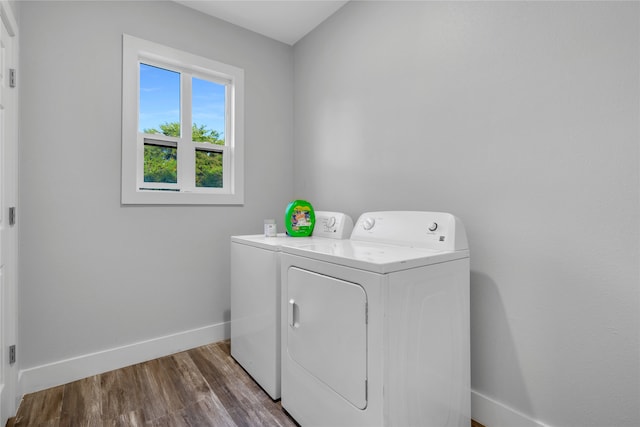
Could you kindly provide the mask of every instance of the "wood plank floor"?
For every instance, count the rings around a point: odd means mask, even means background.
[[[30,426],[56,427],[69,426],[148,426],[152,427],[209,426],[233,427],[238,426],[274,426],[293,427],[297,425],[282,409],[279,402],[274,402],[231,357],[229,341],[223,341],[84,379],[24,396],[12,424],[17,427]]]
[[[230,356],[230,344],[227,340],[84,379],[24,396],[14,419],[10,420],[7,426],[67,427],[125,427],[129,426],[162,427],[204,427],[209,426],[236,427],[296,427],[296,423],[282,408],[279,402],[274,402]],[[472,427],[484,427],[473,420]]]

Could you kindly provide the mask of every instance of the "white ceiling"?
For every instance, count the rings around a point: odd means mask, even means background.
[[[345,4],[349,0],[283,0],[279,1],[267,0],[174,0],[176,2],[234,24],[290,45],[294,44]]]

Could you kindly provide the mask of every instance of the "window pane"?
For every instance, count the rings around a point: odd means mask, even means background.
[[[196,155],[195,159],[196,165],[196,187],[202,187],[223,188],[223,177],[222,173],[223,169],[223,153],[203,150],[196,150]]]
[[[198,142],[208,142],[214,144],[221,145],[225,145],[225,85],[197,78],[192,78],[192,104],[193,126],[193,141]]]
[[[169,183],[177,183],[177,149],[174,147],[144,144],[144,182]]]
[[[140,87],[139,100],[140,104],[139,115],[139,132],[156,134],[157,133],[176,137],[180,137],[180,73],[140,63]]]

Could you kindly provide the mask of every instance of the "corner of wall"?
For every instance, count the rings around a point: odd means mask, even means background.
[[[549,425],[533,419],[522,413],[482,394],[472,389],[471,394],[471,410],[472,418],[486,427],[511,427],[515,426],[522,427],[552,427]]]

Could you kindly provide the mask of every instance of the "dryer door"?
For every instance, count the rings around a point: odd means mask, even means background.
[[[364,409],[367,404],[366,386],[367,374],[367,329],[366,308],[367,300],[365,290],[359,285],[291,266],[288,272],[287,308],[288,312],[287,341],[287,349],[291,358],[308,372],[344,398],[357,408]]]

